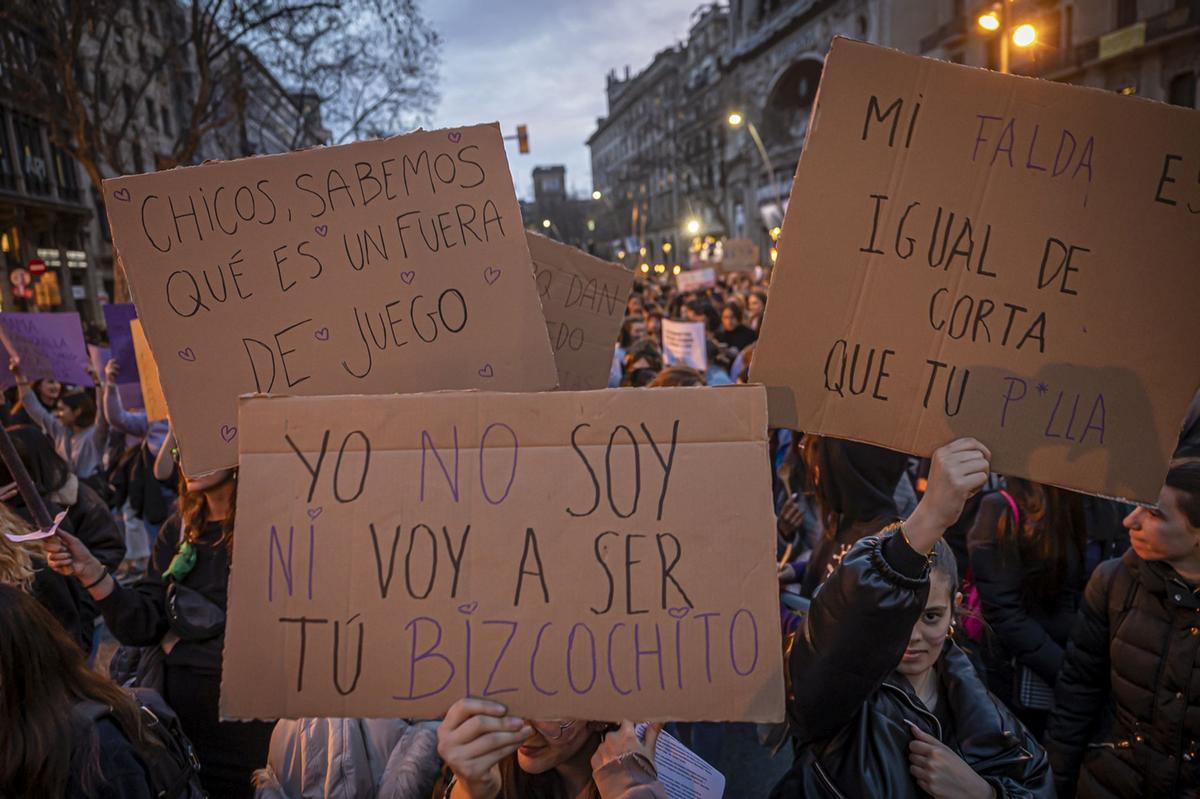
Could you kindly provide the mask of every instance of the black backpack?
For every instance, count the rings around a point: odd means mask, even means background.
[[[161,799],[209,799],[198,778],[200,765],[191,743],[185,734],[177,715],[156,691],[143,688],[128,689],[140,708],[144,742],[134,746],[146,770],[155,796]],[[95,701],[86,701],[78,706],[80,713],[94,724],[111,713],[111,708]]]

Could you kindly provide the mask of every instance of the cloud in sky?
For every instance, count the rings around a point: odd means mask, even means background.
[[[691,12],[701,4],[699,0],[429,0],[423,11],[444,37],[440,86],[441,99],[430,122],[436,128],[499,120],[505,135],[513,135],[517,124],[528,124],[532,154],[518,155],[515,141],[509,143],[508,154],[519,196],[532,198],[531,170],[538,165],[564,164],[569,186],[581,194],[591,189],[590,161],[585,141],[595,129],[596,118],[606,114],[605,77],[613,68],[622,74],[627,63],[634,74],[648,65],[656,52],[686,38]]]

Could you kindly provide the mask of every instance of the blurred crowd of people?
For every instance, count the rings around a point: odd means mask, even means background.
[[[1200,431],[1194,403],[1156,507],[1134,507],[991,472],[989,448],[972,438],[950,442],[926,459],[792,430],[772,430],[770,446],[787,682],[787,723],[757,730],[764,749],[792,762],[774,797],[1187,797],[1200,795]],[[193,478],[179,472],[176,444],[167,425],[123,407],[112,362],[91,388],[25,380],[17,361],[1,416],[36,491],[52,515],[65,512],[57,535],[38,541],[0,543],[0,797],[388,797],[665,797],[656,767],[657,723],[511,717],[502,704],[463,696],[439,722],[335,718],[253,722],[221,722],[218,707],[231,546],[236,527],[236,469]],[[702,291],[679,292],[671,278],[638,280],[614,350],[610,387],[704,386],[747,381],[767,302],[767,280],[733,272]],[[664,363],[662,320],[700,321],[706,332],[706,370]],[[0,464],[3,533],[24,534],[37,526],[12,474]],[[717,762],[730,724],[671,724],[668,729],[710,762]],[[120,644],[110,663],[96,663],[105,636]]]

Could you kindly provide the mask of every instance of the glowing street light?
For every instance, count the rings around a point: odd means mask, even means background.
[[[550,219],[547,218],[542,220],[542,226],[545,230],[551,228],[552,223]]]
[[[672,245],[670,241],[662,243],[662,251],[665,253],[670,253],[672,249]]]
[[[640,271],[647,274],[650,270],[650,264],[643,262],[640,266]]]
[[[727,120],[730,127],[737,128],[744,124],[745,118],[741,112],[735,111],[729,114]]]
[[[601,200],[603,195],[601,191],[597,189],[592,192],[592,199],[597,201]]]
[[[701,224],[698,219],[692,218],[686,222],[686,230],[689,234],[694,235],[698,234],[701,228]]]
[[[624,260],[627,254],[624,250],[620,250],[617,252],[617,256],[619,260]]]
[[[681,274],[682,269],[680,265],[674,265],[671,272],[675,275]]]
[[[661,274],[665,272],[666,268],[665,264],[659,263],[654,266],[654,270],[657,274]]]
[[[1019,47],[1028,47],[1032,45],[1036,42],[1036,28],[1031,24],[1026,23],[1019,26],[1013,31],[1011,36],[1013,43]]]
[[[993,32],[999,29],[1001,24],[998,14],[994,11],[989,11],[980,15],[977,20],[978,25],[986,31]]]

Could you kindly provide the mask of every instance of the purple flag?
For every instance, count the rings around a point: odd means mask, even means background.
[[[54,378],[61,382],[87,386],[94,384],[87,372],[88,356],[82,333],[80,318],[77,312],[41,313],[0,312],[0,336],[9,354],[20,357],[22,370],[28,379]],[[10,386],[14,381],[5,364],[4,374],[0,376]]]

